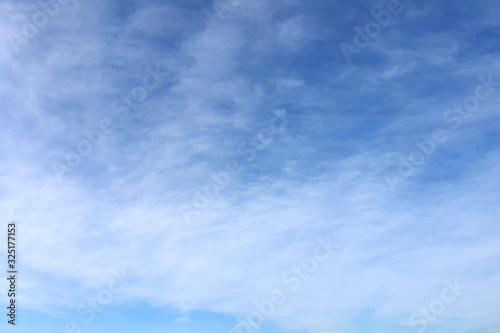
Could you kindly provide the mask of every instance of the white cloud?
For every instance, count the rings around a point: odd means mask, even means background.
[[[185,323],[189,323],[190,319],[189,317],[177,317],[179,318],[175,318],[175,323],[180,324]]]
[[[158,30],[178,31],[175,23],[164,25],[160,17],[180,9],[162,9],[148,21],[155,9],[145,8],[130,17],[121,33],[112,28],[101,30],[100,20],[90,15],[96,8],[80,6],[80,14],[53,21],[61,30],[56,40],[46,35],[48,43],[27,61],[5,57],[7,79],[3,77],[1,99],[10,101],[3,116],[11,125],[0,134],[1,149],[9,161],[0,167],[2,220],[19,220],[23,270],[23,307],[48,310],[55,305],[71,308],[92,290],[106,284],[112,271],[125,264],[130,272],[130,284],[123,297],[183,311],[204,310],[239,316],[253,309],[253,301],[266,296],[280,282],[283,271],[306,255],[318,235],[332,234],[344,247],[272,317],[283,327],[322,332],[342,330],[365,308],[374,308],[377,319],[405,316],[437,296],[444,278],[458,277],[474,289],[442,316],[485,320],[485,312],[499,305],[494,293],[499,275],[488,268],[500,254],[495,244],[498,192],[492,185],[498,174],[499,151],[492,150],[484,162],[453,183],[437,183],[423,189],[415,180],[415,192],[393,195],[377,169],[382,152],[375,139],[328,163],[321,160],[323,171],[313,173],[292,155],[294,150],[322,148],[299,145],[304,138],[297,128],[309,133],[330,126],[324,121],[295,123],[265,152],[258,156],[255,168],[270,164],[283,171],[272,177],[261,177],[250,167],[190,226],[185,225],[177,210],[225,162],[238,154],[236,143],[258,129],[263,107],[273,111],[268,92],[237,71],[246,41],[243,29],[232,21],[208,20],[205,28],[186,37],[174,53],[156,54],[147,48],[135,49],[142,41],[128,41],[133,30],[155,35]],[[61,183],[49,166],[72,141],[72,135],[108,115],[110,102],[130,90],[142,77],[145,65],[167,62],[179,77],[175,86],[162,89],[148,100],[133,126],[125,122],[78,168]],[[297,15],[274,26],[264,34],[268,41],[280,40],[288,50],[297,50],[311,37],[307,19]],[[301,78],[272,73],[269,79],[283,89],[307,88]],[[235,17],[263,10],[257,21],[270,19],[272,6],[261,2],[242,5]],[[312,102],[306,94],[297,97],[304,106],[324,107],[324,91],[318,90]],[[411,69],[396,65],[377,74],[383,80],[401,76]],[[404,132],[410,128],[413,120],[406,118],[394,123],[390,130]],[[121,67],[115,72],[101,70],[114,61]],[[175,323],[188,323],[190,317],[177,317]],[[229,148],[222,144],[230,132]],[[217,105],[226,105],[228,112],[221,112]],[[104,4],[102,16],[111,15]],[[339,92],[336,98],[352,98]],[[67,110],[58,104],[68,100]]]

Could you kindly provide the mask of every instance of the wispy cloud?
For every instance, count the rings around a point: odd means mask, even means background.
[[[491,332],[498,323],[498,240],[499,193],[497,187],[500,161],[497,81],[500,68],[497,32],[499,8],[495,2],[410,2],[369,44],[347,64],[339,43],[352,41],[354,29],[374,19],[372,11],[388,10],[389,1],[374,7],[367,1],[338,2],[268,1],[121,1],[60,3],[59,14],[51,16],[42,31],[12,52],[8,33],[22,30],[17,17],[33,18],[43,5],[31,1],[0,3],[0,33],[6,49],[0,56],[0,121],[5,125],[0,135],[0,210],[3,221],[16,220],[23,226],[19,242],[22,283],[20,307],[27,313],[18,333],[64,331],[68,321],[97,333],[120,327],[123,332],[228,332],[255,310],[254,300],[270,300],[270,292],[283,285],[282,274],[308,257],[317,238],[330,235],[343,246],[306,281],[258,327],[264,332],[298,331],[313,332],[399,332],[414,329],[407,320],[422,307],[437,308],[444,287],[456,277],[468,289],[428,324],[429,330]],[[416,170],[392,191],[384,175],[398,174],[398,156],[410,156],[424,142],[437,139],[433,131],[444,126],[443,114],[463,120],[458,131],[450,131],[445,145],[437,145]],[[127,266],[127,287],[89,324],[77,314],[79,305],[106,293],[113,272]],[[62,175],[54,170],[54,162],[67,166],[67,155],[75,151],[82,159]],[[242,170],[227,183],[215,176],[227,171],[229,161]],[[481,103],[469,118],[454,109],[456,102],[475,109],[475,95]],[[192,202],[198,192],[209,196],[210,203],[197,210]],[[188,225],[179,209],[187,205],[197,211]],[[172,75],[155,81],[155,74],[163,69]],[[215,196],[207,186],[216,184],[220,187]],[[477,78],[488,81],[491,73],[491,90]]]

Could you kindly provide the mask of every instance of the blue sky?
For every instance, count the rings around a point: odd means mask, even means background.
[[[499,259],[500,89],[500,7],[496,1],[231,0],[15,1],[0,1],[0,122],[0,212],[2,222],[17,221],[19,277],[16,328],[1,319],[0,332],[67,332],[230,333],[500,332]],[[5,292],[0,292],[1,305],[9,302]],[[4,278],[0,290],[9,289]]]

